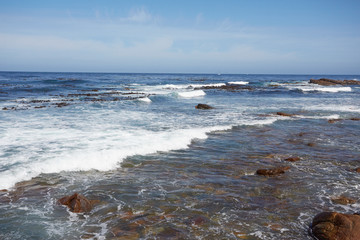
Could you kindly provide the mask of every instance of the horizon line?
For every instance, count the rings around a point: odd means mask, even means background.
[[[17,73],[59,73],[86,74],[84,73],[93,74],[170,74],[177,75],[175,74],[196,75],[324,75],[328,76],[335,75],[339,76],[344,75],[359,75],[360,77],[360,73],[352,74],[354,73],[346,73],[348,74],[340,73],[287,73],[220,73],[202,73],[180,72],[120,72],[92,71],[94,72],[86,71],[36,71],[14,70],[0,70],[0,72]]]

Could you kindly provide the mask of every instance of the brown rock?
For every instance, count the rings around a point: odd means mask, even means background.
[[[356,168],[352,171],[358,172],[356,173],[360,173],[360,167]]]
[[[307,146],[311,147],[315,147],[317,145],[314,143],[307,143]]]
[[[350,118],[350,120],[355,121],[360,121],[360,118]]]
[[[344,120],[342,119],[330,119],[329,118],[328,123],[333,123]]]
[[[360,81],[354,80],[338,80],[323,78],[319,79],[310,79],[310,81],[308,82],[315,84],[326,86],[339,85],[360,85]]]
[[[358,215],[345,214],[334,212],[322,212],[314,217],[311,228],[313,234],[317,239],[322,240],[360,240],[360,216]]]
[[[87,212],[91,211],[92,207],[92,202],[86,198],[84,196],[77,193],[74,193],[74,194],[70,196],[66,196],[58,200],[60,204],[65,205],[69,207],[70,211],[77,213],[83,212]]]
[[[346,205],[351,204],[357,203],[356,202],[356,200],[343,196],[338,196],[340,197],[335,197],[331,198],[331,201],[336,204]]]
[[[187,225],[191,225],[198,226],[202,225],[210,221],[205,217],[203,216],[198,215],[200,216],[195,216],[191,218],[190,218],[185,222]]]
[[[276,115],[290,117],[295,116],[295,114],[291,114],[282,112],[277,112]]]
[[[300,158],[298,157],[292,157],[284,159],[286,161],[291,162],[295,162],[300,160]]]
[[[213,107],[209,105],[205,104],[197,104],[199,105],[195,106],[196,109],[200,109],[204,110],[213,109]]]
[[[288,170],[291,168],[288,166],[284,167],[280,167],[271,169],[258,169],[256,172],[256,174],[264,176],[274,176],[282,174],[284,174],[286,170]]]
[[[336,80],[324,78],[320,78],[322,79],[310,79],[309,83],[311,83],[320,85],[325,86],[329,86],[334,85],[341,84],[342,81],[340,80]]]

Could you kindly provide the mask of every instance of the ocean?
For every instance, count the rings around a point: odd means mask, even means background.
[[[311,78],[352,79],[359,80],[360,76],[302,75],[149,74],[0,72],[0,239],[312,239],[308,230],[314,216],[323,211],[336,211],[353,214],[359,210],[359,202],[343,205],[332,199],[343,196],[359,200],[360,173],[354,171],[360,163],[360,85],[342,86],[322,86],[308,83]],[[89,213],[75,213],[58,203],[58,199],[76,192],[97,202]],[[275,176],[262,176],[255,173],[259,169],[267,169],[275,167],[290,167],[285,173]],[[214,108],[205,110],[195,108],[199,104],[207,104]],[[298,157],[299,161],[289,162],[284,159]]]

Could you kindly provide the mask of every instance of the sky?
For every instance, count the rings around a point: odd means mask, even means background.
[[[360,74],[360,0],[223,0],[219,1],[185,0],[179,1],[141,0],[57,0],[0,0],[0,71],[92,72],[178,73],[291,74]]]

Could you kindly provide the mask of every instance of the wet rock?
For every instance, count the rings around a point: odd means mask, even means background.
[[[167,226],[168,227],[164,227],[162,231],[156,236],[160,239],[183,239],[184,237],[182,233],[178,230],[173,227]]]
[[[213,107],[209,105],[205,104],[197,104],[199,105],[195,106],[196,109],[200,109],[204,110],[213,109]]]
[[[323,78],[319,79],[310,79],[309,83],[317,84],[320,85],[324,86],[341,85],[360,85],[360,81],[354,80],[338,80]]]
[[[360,167],[356,168],[352,171],[358,172],[356,173],[360,173]]]
[[[293,162],[300,161],[300,158],[298,157],[292,157],[284,159],[284,161]]]
[[[91,201],[86,198],[82,195],[77,193],[74,193],[74,194],[70,196],[66,196],[58,200],[60,204],[68,206],[70,210],[71,211],[76,213],[87,212],[91,211],[93,205]]]
[[[310,143],[312,142],[305,144],[310,147],[315,147],[317,145],[314,143]]]
[[[360,240],[360,216],[358,215],[345,214],[334,212],[322,212],[314,217],[311,228],[313,234],[317,239],[322,240]]]
[[[291,114],[282,112],[277,112],[276,115],[290,117],[295,116],[295,114]]]
[[[335,197],[331,198],[331,201],[336,204],[346,205],[351,204],[357,203],[356,202],[356,200],[343,196],[338,196],[340,197]]]
[[[300,137],[303,137],[306,133],[305,132],[301,132],[297,135]]]
[[[344,120],[342,119],[330,119],[329,118],[328,123],[333,123],[338,122]]]
[[[200,215],[192,217],[185,221],[187,222],[184,222],[188,225],[200,226],[208,222],[209,222],[209,218],[208,220],[206,217]]]
[[[284,167],[281,167],[269,169],[258,169],[256,172],[257,175],[268,176],[274,176],[282,174],[284,174],[286,170],[288,170],[291,168],[288,166]]]
[[[37,109],[46,108],[46,106],[36,106],[33,108]]]
[[[60,102],[62,103],[57,103],[53,104],[60,108],[61,107],[67,106],[71,104],[64,102]]]
[[[355,121],[360,121],[360,118],[350,118],[350,120]]]

